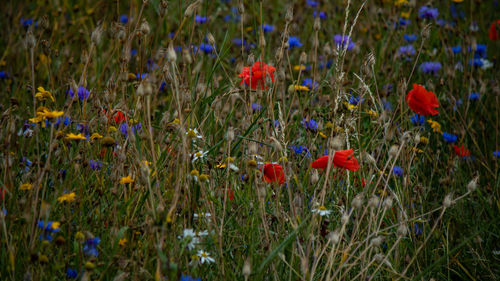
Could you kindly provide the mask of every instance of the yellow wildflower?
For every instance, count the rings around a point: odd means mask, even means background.
[[[462,0],[451,0],[456,3],[460,3],[464,1]]]
[[[372,117],[377,117],[378,115],[378,113],[372,110],[370,110],[366,112],[368,114]]]
[[[394,5],[399,7],[400,6],[406,5],[410,3],[409,2],[408,0],[395,0],[394,3]]]
[[[410,12],[401,12],[401,17],[404,18],[408,19],[410,16]]]
[[[190,173],[191,176],[199,176],[199,171],[195,169],[193,169]]]
[[[344,104],[348,110],[352,112],[354,110],[358,108],[358,106],[350,104],[346,102],[344,102]]]
[[[124,184],[133,183],[134,181],[134,179],[133,179],[129,176],[125,177],[122,177],[120,181],[120,184]]]
[[[302,70],[300,71],[306,70],[306,66],[304,65],[295,65],[293,68],[294,71],[297,71]]]
[[[109,132],[107,133],[116,132],[117,130],[117,128],[113,126],[110,126],[107,131]]]
[[[307,86],[295,85],[294,84],[294,89],[297,91],[307,91],[305,92],[309,91],[309,88]]]
[[[51,228],[55,230],[58,229],[59,229],[60,225],[60,222],[54,221],[51,226]]]
[[[143,160],[142,163],[147,166],[153,165],[152,164],[152,162],[145,160]]]
[[[128,241],[126,238],[121,238],[123,239],[120,239],[118,243],[120,246],[124,247]]]
[[[71,202],[75,201],[76,194],[74,193],[76,192],[72,192],[70,193],[64,194],[57,198],[58,202],[60,203],[67,202]]]
[[[421,149],[415,148],[417,147],[412,147],[412,150],[418,153],[422,153],[425,152]]]
[[[50,92],[46,90],[42,87],[38,87],[37,89],[38,91],[35,95],[36,98],[40,100],[45,100],[49,99],[53,101],[51,102],[55,102],[55,100],[53,96]]]
[[[323,132],[319,132],[319,135],[323,138],[327,138],[327,137]]]
[[[442,133],[441,129],[441,125],[437,122],[432,120],[433,119],[430,119],[426,121],[430,124],[430,125],[433,130],[433,132]]]
[[[90,137],[91,140],[100,139],[104,137],[98,133],[93,133]]]
[[[226,167],[226,164],[222,163],[217,164],[215,167],[216,168],[222,169]]]
[[[424,136],[420,137],[420,142],[424,144],[428,144],[429,143],[429,139],[426,137],[422,137]]]
[[[84,136],[80,133],[76,135],[72,133],[70,133],[66,135],[66,139],[71,140],[86,140],[86,137]]]
[[[26,183],[22,184],[19,188],[21,190],[30,190],[32,188],[32,184],[28,183]]]
[[[42,117],[49,118],[57,118],[63,115],[65,113],[62,111],[49,111],[45,109],[41,112],[37,112],[37,115],[44,116]]]
[[[229,156],[229,157],[226,158],[226,160],[229,164],[230,163],[234,162],[235,159],[234,158]]]

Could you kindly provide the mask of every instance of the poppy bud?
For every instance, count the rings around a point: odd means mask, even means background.
[[[287,10],[286,12],[285,19],[287,23],[290,23],[293,19],[293,6],[290,6]]]
[[[314,22],[314,26],[313,27],[315,31],[318,31],[321,27],[320,17],[316,17]]]
[[[445,208],[449,208],[452,204],[453,203],[452,196],[453,195],[450,194],[446,195],[443,201],[443,207]]]
[[[373,208],[377,208],[379,204],[380,201],[378,197],[376,196],[372,196],[369,201],[368,203],[369,207]]]
[[[390,157],[395,158],[397,155],[399,150],[399,146],[397,145],[392,145],[390,148],[388,153]]]
[[[167,60],[170,62],[175,62],[177,58],[177,56],[175,51],[172,45],[169,45],[167,52]]]
[[[352,206],[354,209],[358,209],[362,206],[363,200],[363,196],[362,194],[358,194],[353,200],[352,202]]]
[[[468,183],[467,188],[468,191],[471,192],[475,191],[477,188],[477,182],[479,178],[480,177],[477,177],[475,178]]]
[[[408,231],[408,227],[404,224],[400,224],[397,229],[397,232],[398,236],[402,237],[406,236]]]

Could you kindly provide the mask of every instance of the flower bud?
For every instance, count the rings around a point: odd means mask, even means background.
[[[403,237],[407,235],[408,231],[408,227],[404,224],[400,224],[397,229],[397,235],[401,237]]]
[[[451,193],[447,195],[446,195],[443,201],[443,206],[444,208],[448,208],[452,205],[453,201]]]
[[[286,12],[285,19],[287,23],[290,23],[293,19],[293,6],[290,6],[287,10]]]
[[[316,17],[314,22],[314,26],[313,27],[315,31],[317,31],[321,28],[321,24],[320,17]]]
[[[353,200],[352,202],[352,206],[354,209],[358,209],[362,206],[363,200],[363,196],[362,194],[358,194]]]
[[[479,178],[478,175],[477,177],[470,181],[467,186],[467,190],[470,192],[472,192],[476,190],[477,188],[477,182]]]
[[[398,153],[399,147],[398,145],[392,145],[390,148],[388,153],[390,157],[394,158],[396,157]]]
[[[167,51],[167,60],[170,62],[175,62],[177,58],[177,55],[172,45],[170,44]]]

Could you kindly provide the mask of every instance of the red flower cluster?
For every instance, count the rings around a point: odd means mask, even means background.
[[[422,115],[437,115],[438,111],[435,108],[439,107],[439,103],[437,98],[435,94],[431,91],[427,91],[423,86],[417,84],[413,84],[413,89],[409,91],[408,95],[406,96],[406,100],[410,108],[416,113]]]
[[[490,25],[489,32],[489,38],[491,41],[495,41],[500,39],[499,33],[497,29],[497,25],[499,25],[500,27],[500,19],[495,21]]]
[[[467,148],[463,145],[460,146],[454,145],[453,146],[455,154],[461,157],[465,157],[470,156],[470,151],[466,149]]]
[[[251,89],[256,90],[259,85],[262,90],[268,89],[269,85],[266,85],[266,76],[269,75],[273,83],[274,81],[274,74],[275,68],[266,64],[262,62],[255,62],[252,67],[244,67],[242,71],[239,75],[239,77],[242,78],[241,85],[243,82],[251,87]]]
[[[354,152],[353,149],[347,149],[349,150],[336,151],[333,157],[333,163],[335,167],[341,167],[351,171],[356,171],[360,168],[357,159],[353,157]],[[329,159],[329,155],[327,155],[319,158],[312,163],[312,168],[317,169],[323,169],[327,168]]]
[[[108,119],[108,122],[112,122],[113,121],[117,124],[121,124],[121,123],[126,121],[127,119],[125,114],[119,111],[109,112],[108,112],[104,109],[103,108],[104,113]]]
[[[264,174],[263,178],[265,182],[276,182],[280,184],[280,185],[284,183],[285,181],[285,175],[282,166],[278,164],[266,163],[262,168],[263,174]]]

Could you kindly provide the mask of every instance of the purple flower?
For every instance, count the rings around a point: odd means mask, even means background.
[[[426,120],[425,116],[417,114],[415,114],[410,118],[412,123],[417,126],[420,126],[424,125]]]
[[[327,16],[325,12],[321,11],[317,12],[319,11],[314,11],[313,13],[313,17],[315,18],[319,16],[321,20],[322,19],[327,19]]]
[[[403,175],[403,169],[399,166],[394,166],[393,170],[393,174],[397,176],[402,177]]]
[[[90,94],[89,90],[88,90],[84,87],[80,86],[77,91],[78,98],[82,101],[87,99],[88,98]],[[74,96],[74,92],[72,88],[71,88],[66,92],[68,93],[72,99]]]
[[[314,88],[313,86],[313,82],[311,78],[307,78],[303,79],[301,86],[302,84],[302,86],[306,86],[311,90],[316,90],[318,88],[318,84],[317,81],[314,81]]]
[[[264,32],[264,33],[268,33],[274,31],[274,26],[272,25],[267,24],[263,24],[262,27],[262,28]]]
[[[98,255],[97,245],[100,243],[100,238],[98,237],[96,237],[92,239],[87,239],[83,248],[83,251],[85,255],[90,256],[97,257]]]
[[[440,62],[424,62],[420,65],[419,70],[422,72],[426,74],[432,74],[437,75],[440,70],[441,70],[442,66]]]
[[[103,163],[99,161],[91,160],[89,161],[90,167],[91,169],[97,171],[97,170],[101,170],[101,169],[103,165]]]
[[[474,101],[479,100],[480,98],[480,93],[475,92],[471,92],[469,96],[469,100]]]
[[[319,6],[319,1],[306,0],[306,4],[308,7],[315,8]]]
[[[348,35],[343,36],[339,34],[335,34],[337,35],[334,35],[334,39],[336,46],[343,49],[347,44],[347,50],[350,50],[354,48],[355,44]]]
[[[418,12],[418,17],[424,19],[436,19],[439,14],[438,9],[436,8],[432,8],[428,6],[425,5],[421,7],[420,8]]]
[[[349,104],[353,105],[357,105],[361,103],[363,103],[364,99],[360,96],[355,97],[353,96],[352,95],[349,99]]]
[[[446,132],[443,132],[442,135],[444,139],[447,143],[455,143],[457,140],[457,136]]]
[[[262,108],[263,107],[256,103],[253,103],[251,106],[253,112],[258,111],[260,111]]]
[[[461,47],[462,46],[459,45],[451,47],[451,49],[453,53],[453,54],[457,54],[461,52]]]
[[[413,45],[407,45],[405,46],[401,46],[398,51],[397,56],[405,59],[408,61],[410,61],[412,56],[415,55],[416,51]]]
[[[199,24],[203,24],[207,22],[208,18],[207,20],[207,17],[204,17],[197,15],[195,17],[195,22]]]
[[[126,123],[122,123],[119,129],[122,134],[126,137],[128,137],[128,130],[130,129],[133,134],[134,134],[142,129],[142,125],[140,122],[133,126],[131,126],[129,127]]]
[[[304,128],[314,132],[318,130],[318,122],[312,119],[309,121],[305,119],[304,118],[302,122],[301,122]]]

